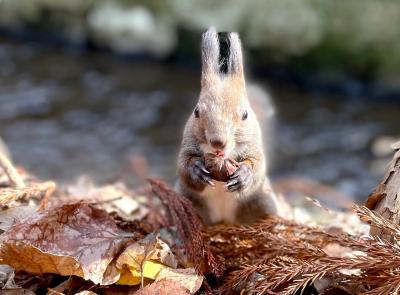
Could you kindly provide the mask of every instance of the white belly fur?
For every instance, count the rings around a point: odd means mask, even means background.
[[[238,202],[236,198],[232,192],[226,191],[224,185],[226,184],[223,182],[215,182],[215,187],[208,186],[202,191],[201,195],[204,199],[210,216],[210,221],[213,223],[225,222],[229,223],[233,223],[235,219],[236,211],[238,206]]]

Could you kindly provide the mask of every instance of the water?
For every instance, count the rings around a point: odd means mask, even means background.
[[[15,161],[43,179],[50,178],[65,182],[72,181],[82,174],[88,174],[100,183],[118,178],[132,181],[131,160],[134,155],[144,155],[149,163],[151,176],[161,176],[172,182],[175,176],[175,161],[184,122],[194,106],[199,88],[199,71],[195,69],[168,64],[127,59],[100,53],[90,53],[6,42],[2,40],[0,44],[0,134],[8,144]],[[396,136],[400,134],[399,105],[335,97],[325,97],[302,92],[289,86],[261,80],[259,84],[269,88],[274,98],[278,112],[277,129],[273,140],[276,146],[271,171],[273,178],[292,176],[308,177],[329,184],[359,200],[363,200],[382,176],[388,158],[377,158],[371,151],[371,146],[377,138],[386,135]]]

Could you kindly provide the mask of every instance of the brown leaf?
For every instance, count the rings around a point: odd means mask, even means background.
[[[176,283],[166,280],[160,280],[160,281],[150,284],[136,292],[135,295],[186,295],[190,293],[187,290]]]
[[[192,294],[198,291],[202,285],[203,281],[203,277],[196,274],[196,272],[193,268],[189,269],[176,269],[166,268],[161,270],[157,276],[156,281],[160,281],[164,279],[174,282],[188,290]]]
[[[1,236],[0,243],[0,258],[3,263],[10,265],[16,269],[34,273],[54,273],[64,275],[76,275],[92,281],[97,284],[113,284],[117,278],[103,276],[109,264],[120,251],[129,238],[127,234],[119,229],[111,217],[104,211],[86,203],[77,203],[65,205],[39,213],[14,225],[10,230]]]
[[[4,233],[3,232],[8,230],[13,224],[32,215],[36,212],[36,207],[34,206],[17,206],[19,207],[5,208],[1,208],[0,206],[0,233]]]
[[[77,183],[66,187],[67,194],[63,197],[65,203],[70,203],[72,198],[77,201],[82,200],[95,203],[101,208],[110,213],[115,212],[125,220],[130,221],[144,219],[142,218],[148,214],[148,208],[143,204],[147,202],[147,197],[138,195],[134,192],[129,190],[124,184],[119,182],[98,187],[94,185],[92,181],[85,177],[81,177]]]

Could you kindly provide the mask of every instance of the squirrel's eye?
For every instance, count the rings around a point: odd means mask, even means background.
[[[242,116],[242,120],[246,120],[248,116],[248,112],[246,111],[245,110]]]
[[[197,106],[194,110],[194,114],[196,118],[199,118],[199,110]]]

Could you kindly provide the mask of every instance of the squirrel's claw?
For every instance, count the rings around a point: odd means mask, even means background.
[[[194,164],[192,172],[194,172],[193,173],[192,177],[199,180],[199,181],[203,182],[212,186],[215,186],[214,182],[212,182],[212,177],[211,179],[210,173],[206,168],[204,164],[201,160],[196,160]]]
[[[252,172],[250,167],[246,164],[242,164],[236,172],[231,175],[225,186],[228,191],[233,192],[244,189],[245,188],[251,183],[251,176]]]

